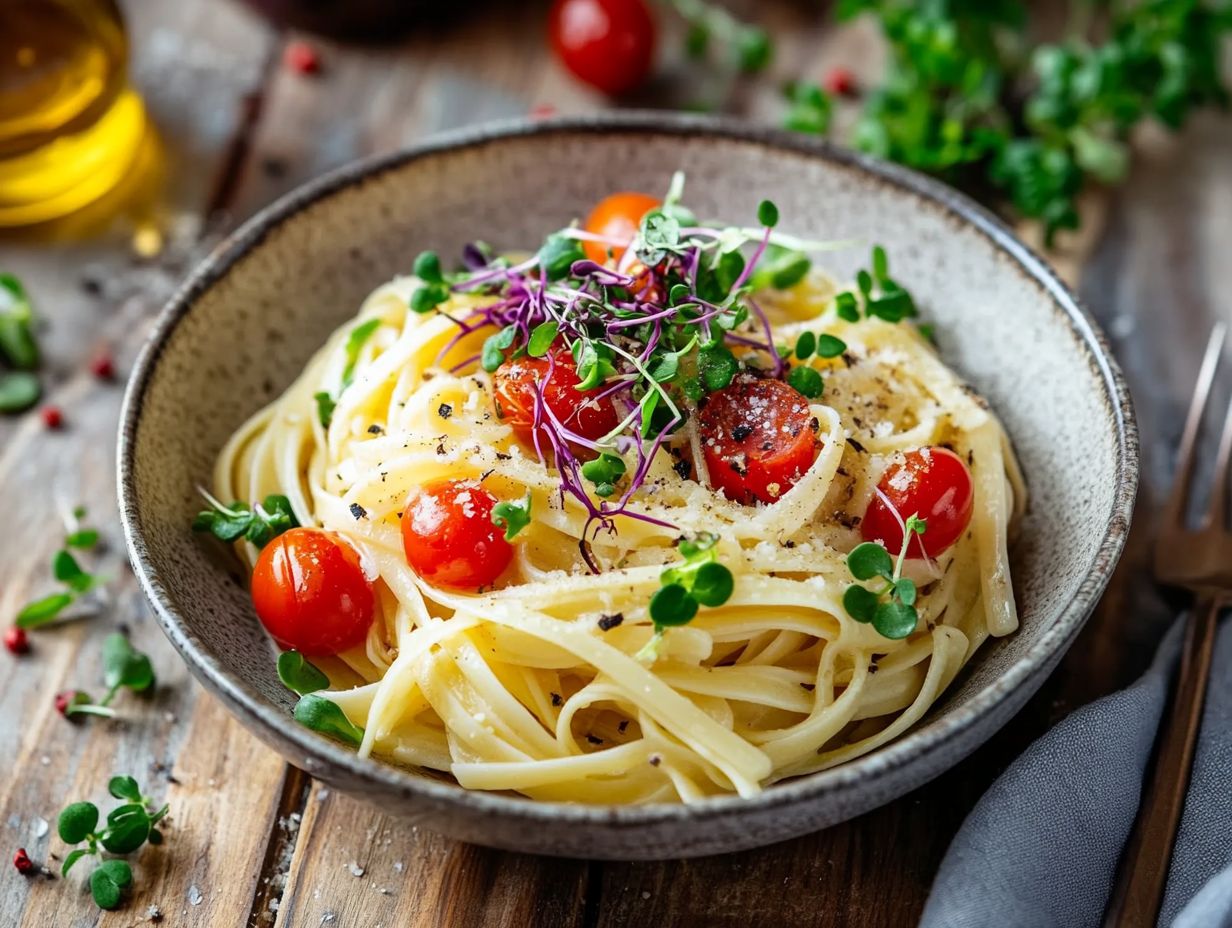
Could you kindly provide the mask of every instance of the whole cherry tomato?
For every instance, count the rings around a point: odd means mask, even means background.
[[[401,530],[406,561],[420,577],[432,584],[459,590],[474,590],[491,583],[505,570],[513,556],[513,547],[504,537],[503,531],[492,522],[492,513],[497,500],[474,480],[445,480],[424,485],[412,494],[401,517]]]
[[[373,619],[375,595],[361,565],[358,551],[340,536],[320,529],[294,528],[276,537],[263,548],[252,575],[252,598],[262,624],[280,647],[295,650],[309,656],[335,655],[362,642]]]
[[[965,463],[952,451],[938,446],[908,451],[887,469],[878,486],[881,494],[873,498],[861,522],[862,537],[869,541],[880,541],[895,555],[903,544],[903,522],[913,514],[926,521],[926,529],[908,548],[908,556],[919,557],[923,554],[935,557],[955,543],[967,528],[973,512],[974,496],[972,476]]]
[[[621,243],[617,246],[593,241],[582,241],[583,248],[588,258],[601,264],[607,261],[610,253],[613,260],[618,262],[637,233],[642,219],[646,213],[661,206],[661,201],[649,195],[635,192],[620,192],[608,196],[595,205],[584,223],[584,230]]]
[[[549,38],[556,55],[568,70],[581,80],[610,95],[624,94],[644,82],[650,70],[656,45],[656,26],[644,0],[557,0],[549,14]]]

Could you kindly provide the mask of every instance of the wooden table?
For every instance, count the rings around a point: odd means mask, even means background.
[[[163,299],[217,235],[302,180],[355,157],[412,143],[430,132],[485,119],[522,115],[536,103],[575,113],[604,105],[561,73],[543,47],[543,4],[496,4],[462,21],[372,49],[320,43],[325,70],[309,78],[280,66],[284,35],[225,0],[130,2],[136,77],[162,134],[161,188],[132,191],[118,220],[112,203],[48,230],[0,238],[0,267],[24,278],[44,320],[48,401],[64,409],[64,429],[49,432],[34,413],[0,422],[0,621],[51,587],[48,559],[61,541],[57,505],[88,504],[107,541],[97,566],[110,577],[111,606],[104,614],[35,634],[33,652],[19,660],[0,653],[0,849],[22,847],[58,871],[54,817],[69,800],[105,800],[108,776],[128,772],[172,807],[166,843],[136,856],[137,889],[123,910],[99,914],[77,873],[67,879],[24,879],[6,864],[0,868],[0,922],[30,926],[133,925],[160,911],[171,925],[386,926],[902,926],[915,922],[946,844],[975,800],[1025,744],[1076,706],[1127,682],[1143,668],[1168,616],[1148,584],[1141,552],[1178,430],[1178,411],[1211,319],[1230,310],[1214,300],[1232,291],[1232,158],[1232,125],[1216,116],[1203,116],[1177,141],[1147,138],[1131,182],[1109,200],[1101,237],[1089,236],[1060,258],[1128,369],[1145,436],[1143,502],[1128,556],[1103,606],[1038,698],[974,757],[911,795],[843,826],[764,850],[686,862],[622,864],[540,859],[468,846],[408,827],[355,799],[316,784],[260,745],[198,688],[157,628],[125,562],[114,503],[114,437],[122,387],[92,378],[87,363],[98,351],[111,350],[125,373]],[[779,40],[774,73],[751,83],[690,74],[669,62],[643,103],[720,106],[765,122],[779,119],[778,80],[842,63],[877,74],[879,49],[866,27],[835,29],[804,5],[747,2]],[[55,713],[51,694],[70,687],[99,690],[101,639],[119,625],[154,659],[160,682],[152,699],[121,697],[122,719],[71,725]],[[159,228],[164,244],[156,259],[133,255],[134,231]]]

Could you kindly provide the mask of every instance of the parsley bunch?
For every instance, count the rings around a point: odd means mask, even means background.
[[[192,524],[193,531],[209,533],[223,542],[231,543],[243,538],[260,548],[284,532],[299,525],[288,498],[282,495],[272,494],[251,508],[238,500],[227,507],[203,489],[199,490],[210,505],[209,509],[199,512]]]
[[[96,548],[100,535],[96,529],[82,527],[81,522],[87,512],[82,506],[73,509],[71,520],[66,516],[67,523],[64,547],[56,552],[52,560],[52,576],[64,586],[64,590],[33,601],[21,609],[15,619],[16,626],[27,630],[37,628],[53,621],[71,604],[100,586],[103,579],[86,571],[82,568],[72,550],[87,551]]]
[[[1018,214],[1042,222],[1049,243],[1058,230],[1078,226],[1077,197],[1090,182],[1117,183],[1128,171],[1130,130],[1148,118],[1176,130],[1196,107],[1226,103],[1228,96],[1220,68],[1221,43],[1232,30],[1232,6],[1208,0],[1145,0],[1133,3],[1090,3],[1074,0],[1073,27],[1064,39],[1027,48],[1022,38],[1030,33],[1026,5],[1018,0],[944,0],[922,4],[904,0],[842,0],[837,8],[840,19],[870,13],[879,23],[891,53],[885,80],[868,95],[851,140],[855,147],[936,175],[1011,206]],[[830,99],[815,85],[790,86],[787,128],[824,135],[829,129]]]
[[[132,854],[145,843],[160,844],[163,836],[156,826],[170,812],[167,804],[155,810],[153,800],[143,795],[136,780],[130,776],[115,776],[109,781],[108,790],[113,797],[125,801],[107,815],[105,826],[99,829],[100,810],[95,804],[85,801],[72,803],[59,814],[57,829],[61,840],[70,845],[86,844],[69,852],[62,866],[62,875],[66,877],[75,864],[84,857],[96,857],[100,861],[88,878],[92,895],[98,907],[108,910],[116,909],[133,882],[132,868],[126,861],[102,857],[102,851],[117,855]]]
[[[280,654],[277,664],[278,677],[286,687],[301,696],[293,710],[293,716],[296,721],[308,728],[322,733],[354,746],[361,744],[364,736],[364,729],[354,725],[333,701],[314,694],[329,687],[330,681],[323,672],[305,659],[299,652],[293,650]]]
[[[848,567],[855,580],[864,581],[880,578],[885,583],[875,590],[859,585],[848,586],[843,597],[843,605],[850,616],[859,622],[871,623],[882,636],[891,639],[902,639],[914,632],[918,624],[918,614],[915,606],[917,591],[915,583],[901,574],[911,540],[916,535],[923,535],[926,530],[926,522],[913,515],[905,521],[903,545],[895,561],[882,544],[871,542],[862,543],[852,550],[847,559]]]

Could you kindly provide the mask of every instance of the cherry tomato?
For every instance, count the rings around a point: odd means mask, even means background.
[[[709,395],[700,409],[699,424],[702,445],[712,488],[724,490],[728,498],[748,504],[758,501],[770,504],[788,491],[813,462],[818,445],[818,425],[809,410],[807,398],[784,382],[743,376],[725,388]]]
[[[462,590],[473,590],[493,582],[507,567],[513,557],[513,547],[504,537],[503,531],[492,522],[492,512],[497,500],[476,482],[468,480],[444,480],[425,485],[413,493],[401,517],[401,529],[405,554],[409,565],[422,578],[432,584]]]
[[[548,358],[522,357],[505,361],[496,371],[494,377],[494,402],[498,417],[510,424],[520,439],[533,444],[535,397],[538,383],[544,382],[544,402],[558,420],[571,431],[590,440],[596,440],[612,431],[621,421],[611,398],[595,399],[603,387],[585,391],[575,389],[580,382],[572,356],[565,348],[551,352],[553,367],[550,377]],[[551,447],[541,437],[541,449],[547,452]]]
[[[592,241],[582,241],[583,248],[588,258],[600,264],[607,262],[609,250],[613,259],[618,261],[638,232],[641,220],[647,212],[660,207],[661,201],[649,195],[635,192],[623,192],[610,195],[597,203],[588,216],[583,227],[586,231],[622,242],[623,246],[614,246]]]
[[[557,57],[567,69],[584,82],[609,95],[619,95],[634,89],[644,81],[650,71],[656,43],[655,23],[644,0],[556,0],[549,17],[549,38]]]
[[[281,648],[294,649],[308,656],[334,655],[362,642],[372,621],[374,612],[374,594],[355,549],[338,535],[318,529],[294,528],[271,540],[262,550],[252,575],[252,596],[260,621]]]
[[[972,515],[974,498],[972,477],[965,463],[953,452],[944,448],[932,447],[909,451],[887,469],[878,487],[897,512],[897,516],[880,496],[874,496],[860,524],[864,540],[881,541],[895,556],[903,544],[903,528],[899,521],[915,515],[927,522],[926,531],[909,547],[908,556],[919,557],[924,553],[934,558],[956,542],[967,528]]]

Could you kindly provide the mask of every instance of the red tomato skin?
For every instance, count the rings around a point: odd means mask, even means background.
[[[621,420],[610,397],[596,400],[603,387],[581,392],[574,388],[580,383],[572,356],[565,348],[552,351],[552,371],[549,377],[549,359],[524,357],[505,361],[494,375],[494,404],[498,418],[510,425],[521,440],[533,446],[535,396],[537,383],[544,382],[544,402],[560,422],[573,432],[593,441],[611,432]],[[546,437],[541,437],[541,450],[547,453],[551,449]]]
[[[271,540],[262,550],[252,575],[252,598],[262,624],[281,648],[296,650],[308,656],[330,656],[360,644],[364,639],[374,615],[374,593],[361,565],[358,552],[340,536],[320,529],[294,528]]]
[[[956,542],[967,529],[973,512],[974,502],[973,480],[966,464],[953,452],[946,448],[932,447],[907,452],[887,469],[878,486],[904,520],[914,514],[928,523],[924,534],[915,538],[908,551],[908,557],[936,557]],[[894,513],[880,496],[874,496],[861,522],[861,534],[866,541],[880,541],[895,556],[901,550],[903,541],[902,528]]]
[[[745,376],[736,379],[731,385],[708,396],[701,407],[699,417],[702,446],[712,488],[723,490],[728,498],[746,504],[775,502],[794,485],[814,461],[819,445],[817,435],[818,425],[809,410],[807,398],[784,382]]]
[[[421,578],[434,585],[460,590],[474,590],[492,583],[506,569],[513,557],[513,547],[504,537],[503,530],[492,523],[492,512],[497,500],[474,480],[445,480],[428,484],[416,490],[408,501],[401,518],[401,529],[405,554],[409,565]]]
[[[626,246],[633,240],[646,213],[661,206],[661,201],[652,196],[637,192],[619,192],[610,195],[599,201],[590,212],[583,227],[587,232],[624,242]],[[608,245],[604,243],[584,240],[582,246],[587,257],[600,264],[607,263],[610,250],[612,261],[619,261],[627,247]]]
[[[657,38],[655,22],[644,0],[557,0],[549,15],[549,38],[555,53],[564,66],[580,80],[611,96],[617,96],[631,91],[644,82],[651,69]]]

